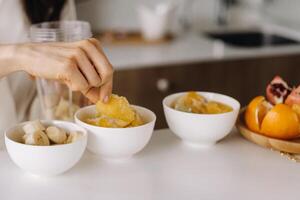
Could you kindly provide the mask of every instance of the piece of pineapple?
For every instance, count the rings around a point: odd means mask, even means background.
[[[103,101],[98,101],[96,105],[97,111],[101,116],[106,116],[113,119],[120,120],[127,123],[126,125],[129,125],[135,118],[135,113],[133,109],[131,108],[129,103],[125,97],[121,97],[113,94],[112,96],[111,94],[109,101],[106,103],[101,102]]]

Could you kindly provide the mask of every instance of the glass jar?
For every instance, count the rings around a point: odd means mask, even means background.
[[[41,105],[42,117],[45,119],[54,119],[72,121],[74,114],[80,107],[85,105],[87,101],[80,92],[73,92],[65,85],[57,81],[53,80],[49,80],[41,78],[37,78],[36,81],[37,88],[39,100]],[[80,21],[61,21],[57,22],[46,22],[32,25],[30,29],[30,36],[31,42],[73,42],[90,38],[92,35],[90,24],[88,22]]]

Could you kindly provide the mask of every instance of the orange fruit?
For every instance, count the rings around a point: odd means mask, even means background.
[[[296,112],[296,113],[298,117],[300,122],[300,104],[293,104],[292,107],[293,111]]]
[[[249,103],[249,104],[246,109],[245,116],[245,120],[246,124],[250,130],[260,133],[260,126],[265,116],[270,109],[270,106],[263,96],[259,96],[255,98]]]
[[[300,105],[298,104],[293,104],[292,107],[293,110],[297,115],[300,123]],[[299,134],[300,132],[300,124],[299,126]]]
[[[287,139],[291,139],[296,137],[299,136],[299,120],[297,114],[290,106],[283,104],[277,104],[267,113],[263,119],[261,126],[261,133],[267,136],[274,137],[272,138]]]

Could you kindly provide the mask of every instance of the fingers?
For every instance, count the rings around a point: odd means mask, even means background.
[[[109,96],[111,95],[113,83],[112,80],[111,80],[100,87],[96,88],[90,88],[86,93],[82,93],[93,103],[96,103],[99,99],[103,102],[105,103],[109,100]]]
[[[71,90],[76,91],[80,91],[84,93],[86,93],[89,89],[90,88],[89,84],[83,75],[80,71],[78,67],[74,66],[74,63],[73,66],[67,67],[66,67],[67,69],[62,73],[64,73],[63,76],[66,76],[65,81],[67,85],[68,85]]]
[[[100,76],[102,83],[103,84],[104,84],[109,81],[110,81],[113,75],[113,68],[112,66],[101,49],[94,44],[95,42],[96,44],[95,39],[88,39],[90,40],[85,40],[77,42],[76,44],[80,46],[86,53],[89,58],[95,67]]]
[[[59,48],[55,47],[54,49],[57,55],[57,60],[59,60],[58,65],[52,66],[50,67],[52,68],[45,68],[46,72],[43,73],[48,74],[52,74],[52,73],[56,74],[54,78],[59,81],[63,82],[68,85],[69,88],[74,91],[80,91],[85,92],[91,87],[89,82],[88,80],[92,79],[89,77],[85,77],[85,73],[81,71],[80,67],[79,66],[87,63],[85,63],[84,54],[79,56],[80,53],[74,54],[73,52],[66,48],[62,47]],[[80,65],[78,64],[80,61]]]
[[[56,48],[56,52],[65,59],[66,58],[71,64],[72,62],[73,67],[67,67],[62,73],[63,81],[73,90],[79,90],[85,95],[94,103],[100,100],[105,102],[111,94],[112,90],[113,70],[112,66],[103,52],[98,40],[92,38],[90,39],[72,43],[53,43],[49,44],[49,47]]]
[[[95,68],[84,51],[80,48],[72,48],[68,46],[66,47],[59,46],[59,44],[60,43],[55,43],[57,44],[51,44],[52,48],[56,48],[56,52],[61,56],[65,57],[67,59],[71,60],[76,61],[76,64],[79,69],[79,70],[86,79],[91,87],[99,87],[101,84],[101,79]],[[64,45],[62,44],[60,44],[60,45]]]
[[[77,49],[75,58],[81,71],[89,83],[90,86],[93,87],[99,87],[101,84],[101,80],[99,75],[93,65],[92,65],[84,51],[80,49]]]
[[[99,99],[100,88],[99,87],[97,88],[90,88],[90,91],[89,89],[86,93],[82,93],[93,103],[96,103]]]
[[[89,92],[89,99],[93,98],[97,95],[96,91],[100,92],[98,94],[101,101],[106,102],[108,101],[110,95],[111,95],[113,83],[113,68],[112,66],[103,52],[101,47],[99,41],[93,38],[83,41],[81,41],[78,43],[83,50],[84,50],[99,74],[101,79],[101,88],[100,90],[96,90],[94,89]]]
[[[100,93],[99,97],[101,101],[105,103],[108,102],[110,96],[112,92],[113,83],[112,78],[111,80],[107,82],[103,85],[101,87]]]
[[[34,80],[33,81],[37,78],[36,77],[30,74],[29,75],[30,80]]]

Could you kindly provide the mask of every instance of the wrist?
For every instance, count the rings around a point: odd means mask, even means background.
[[[28,67],[28,58],[30,57],[28,51],[29,47],[30,46],[25,43],[26,44],[21,44],[13,45],[12,50],[14,59],[15,59],[14,63],[15,65],[14,70],[17,71],[26,71],[27,73]]]
[[[7,75],[16,71],[18,71],[22,70],[21,63],[20,61],[19,63],[17,48],[18,50],[18,45],[0,45],[0,75],[1,77]]]

